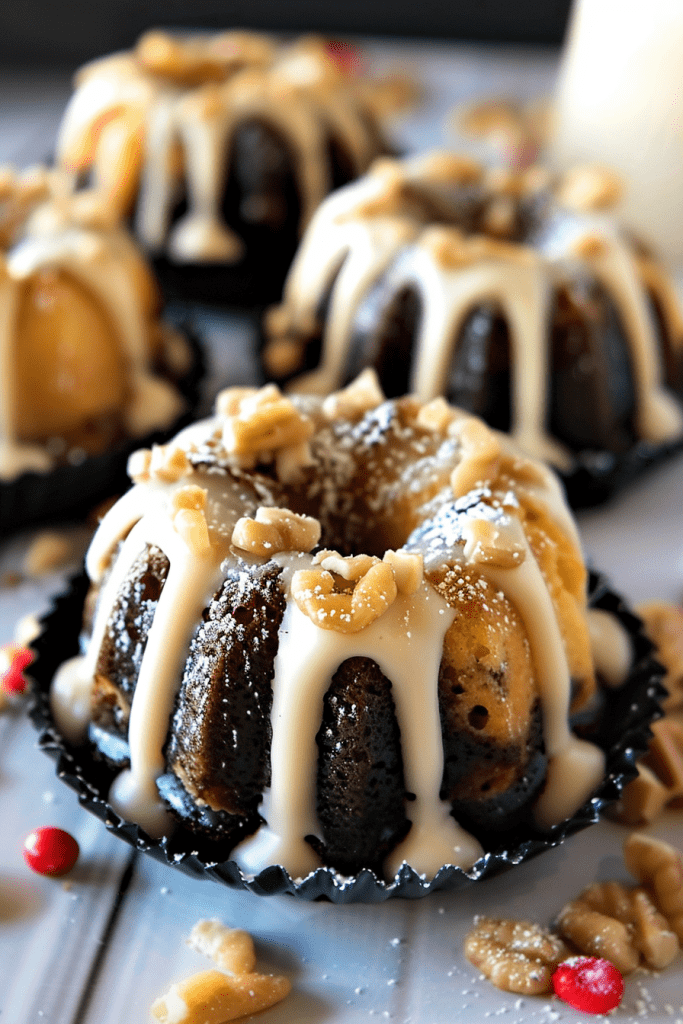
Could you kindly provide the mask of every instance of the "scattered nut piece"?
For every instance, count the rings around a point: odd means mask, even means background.
[[[497,986],[503,990],[523,994],[540,994],[552,991],[551,974],[558,964],[571,954],[562,940],[535,924],[525,921],[497,920],[479,916],[475,921],[475,927],[466,938],[464,949],[467,959]]]
[[[188,459],[185,451],[181,448],[172,444],[166,445],[154,445],[151,451],[149,470],[150,475],[165,482],[176,482],[182,477],[192,472],[192,466]]]
[[[225,389],[218,393],[215,402],[215,411],[218,416],[233,416],[238,414],[241,402],[246,398],[251,397],[257,394],[258,389],[251,387],[236,387],[238,386]]]
[[[667,670],[663,681],[668,691],[668,696],[663,705],[665,711],[673,711],[683,707],[683,608],[675,604],[664,602],[647,602],[636,606],[635,611],[643,620],[646,633],[656,646],[658,659]]]
[[[195,485],[188,485],[178,489],[172,496],[172,508],[174,513],[182,509],[193,509],[199,511],[205,508],[208,493],[206,489],[200,487]]]
[[[668,715],[650,726],[653,734],[647,754],[637,763],[638,777],[626,786],[614,813],[618,819],[628,824],[640,824],[651,821],[665,806],[683,797],[683,713]]]
[[[38,534],[29,546],[23,561],[23,572],[27,577],[38,578],[60,569],[75,557],[75,546],[68,537],[61,533],[46,530]]]
[[[383,561],[391,566],[399,593],[407,595],[413,594],[418,590],[422,583],[424,571],[424,560],[422,554],[400,550],[396,551],[389,549],[384,554]]]
[[[361,418],[364,414],[380,405],[385,399],[375,370],[369,367],[363,371],[346,387],[327,396],[322,403],[322,412],[330,420],[339,417],[350,419]]]
[[[291,445],[280,449],[275,455],[275,471],[278,481],[285,484],[293,483],[299,480],[306,468],[315,464],[308,440],[299,444]]]
[[[680,851],[668,844],[639,832],[633,832],[624,845],[624,858],[627,868],[651,894],[658,909],[665,917],[681,943],[683,943],[683,857]]]
[[[321,565],[310,569],[296,571],[292,578],[291,593],[299,609],[321,628],[344,633],[355,633],[370,625],[392,605],[397,595],[397,588],[391,565],[369,556],[356,556],[357,559],[370,559],[371,564],[365,573],[357,577],[352,593],[336,591],[333,574]],[[336,556],[335,563],[344,561],[340,556]]]
[[[455,409],[442,397],[437,397],[420,407],[415,420],[417,426],[437,431],[444,434],[452,422],[459,417],[459,411]]]
[[[639,964],[642,957],[650,968],[660,969],[668,965],[679,951],[678,940],[644,888],[630,888],[618,882],[607,882],[590,885],[578,899],[567,904],[560,913],[558,923],[562,935],[583,953],[608,959],[624,974],[631,973]]]
[[[450,480],[455,497],[461,497],[474,488],[476,484],[495,479],[500,469],[501,451],[500,441],[496,434],[481,421],[471,417],[453,420],[448,432],[458,439],[461,449],[461,460],[452,472]]]
[[[474,519],[467,523],[464,530],[464,537],[465,541],[464,554],[466,559],[475,564],[482,564],[509,569],[521,565],[526,557],[526,548],[523,542],[506,535],[507,531],[487,519]]]
[[[153,1017],[163,1024],[220,1024],[264,1010],[283,999],[292,988],[287,977],[249,973],[239,976],[229,976],[217,970],[208,970],[196,974],[177,984],[172,985],[167,993],[153,1003],[151,1010]]]
[[[243,517],[236,523],[232,534],[231,543],[237,548],[261,556],[271,556],[281,551],[311,551],[320,539],[321,528],[318,520],[308,516],[300,515],[283,508],[260,507],[256,512],[254,518]]]
[[[198,921],[194,926],[186,943],[198,952],[212,959],[224,970],[234,975],[239,975],[253,972],[256,964],[256,958],[253,940],[249,933],[240,929],[230,929],[217,919]]]
[[[127,464],[127,472],[130,479],[135,483],[147,482],[150,478],[150,470],[152,453],[150,449],[138,449],[129,456]]]
[[[253,456],[267,458],[280,449],[307,441],[314,431],[314,426],[309,417],[301,413],[290,399],[285,397],[275,385],[267,385],[256,392],[244,396],[238,402],[237,411],[227,415],[223,431],[223,441],[228,452],[237,456]],[[220,404],[227,405],[227,400]]]
[[[173,527],[182,538],[190,549],[199,557],[205,557],[212,550],[206,521],[203,511],[191,508],[180,508],[173,517]]]

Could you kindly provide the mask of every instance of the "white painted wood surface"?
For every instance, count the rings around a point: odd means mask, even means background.
[[[214,916],[251,932],[257,943],[259,967],[288,974],[294,985],[289,999],[262,1015],[263,1024],[358,1024],[372,1020],[425,1024],[481,1021],[500,1016],[510,1024],[547,1024],[587,1019],[554,999],[524,998],[502,993],[481,980],[462,956],[462,941],[475,913],[528,918],[547,924],[562,905],[591,880],[625,876],[619,851],[627,830],[606,821],[506,876],[457,893],[411,902],[396,901],[373,907],[299,903],[287,897],[263,899],[183,876],[131,851],[77,804],[74,794],[55,777],[51,760],[34,749],[34,733],[19,708],[0,717],[0,1023],[5,1024],[143,1024],[149,1020],[149,1006],[171,983],[209,965],[183,943],[196,919]],[[644,479],[607,507],[580,516],[587,552],[632,602],[652,597],[680,599],[683,592],[683,457]],[[555,75],[554,53],[431,44],[374,44],[369,48],[380,68],[400,64],[426,81],[431,91],[426,115],[405,117],[396,127],[399,144],[415,148],[452,142],[448,119],[454,103],[477,95],[508,94],[531,97],[547,93]],[[0,162],[29,163],[49,154],[58,118],[69,90],[68,76],[35,74],[0,75]],[[253,372],[250,317],[239,314],[228,317],[198,311],[199,327],[211,342],[212,386],[249,381]],[[628,980],[625,999],[614,1021],[683,1022],[683,956],[673,966],[658,976],[638,972]],[[21,841],[33,827],[45,824],[60,825],[75,834],[83,852],[67,883],[34,876],[22,862]],[[0,643],[8,641],[21,615],[44,610],[63,584],[62,574],[0,590]],[[0,576],[19,566],[32,535],[22,535],[0,544]],[[652,833],[683,846],[683,814],[669,814],[652,827]]]

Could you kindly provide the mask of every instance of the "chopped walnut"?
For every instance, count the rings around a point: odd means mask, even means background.
[[[148,466],[150,477],[166,482],[176,482],[182,477],[192,472],[192,466],[188,459],[185,451],[181,448],[172,444],[166,445],[153,445]]]
[[[398,550],[400,551],[387,550],[382,560],[391,566],[399,593],[409,595],[414,593],[418,590],[422,583],[424,572],[424,560],[422,554]]]
[[[182,509],[192,509],[200,511],[205,508],[208,493],[206,489],[200,487],[195,485],[188,485],[178,489],[172,496],[172,508],[174,513]]]
[[[344,633],[355,633],[370,625],[392,605],[397,595],[397,588],[392,568],[389,564],[371,556],[355,556],[352,577],[344,576],[351,559],[344,559],[334,553],[324,552],[328,557],[319,565],[307,570],[299,570],[293,574],[291,586],[292,595],[299,609],[321,628]],[[333,572],[356,581],[352,592],[337,591],[334,577],[325,565],[334,565]]]
[[[271,556],[280,551],[311,551],[320,539],[321,528],[318,519],[304,515],[300,515],[283,508],[260,507],[256,512],[254,518],[244,517],[237,522],[233,530],[231,542],[235,547],[260,556]]]
[[[190,507],[180,507],[173,517],[173,527],[194,554],[199,557],[205,557],[211,552],[211,546],[206,519],[203,510]]]
[[[636,606],[635,611],[643,620],[646,633],[657,648],[657,657],[667,671],[663,681],[668,691],[668,696],[663,705],[666,712],[683,709],[683,608],[677,605],[664,602],[648,602]]]
[[[461,497],[466,494],[478,484],[495,479],[500,469],[501,451],[500,441],[497,435],[481,421],[473,417],[466,417],[454,420],[448,431],[459,440],[461,451],[461,460],[452,472],[450,481],[455,497]]]
[[[291,991],[291,983],[284,976],[256,974],[254,945],[250,935],[242,930],[226,928],[219,920],[198,920],[187,941],[189,945],[198,952],[211,958],[229,974],[214,970],[201,971],[172,986],[166,994],[155,1001],[151,1008],[152,1016],[163,1024],[219,1024],[259,1012],[283,999]]]
[[[447,431],[451,423],[460,417],[460,412],[454,408],[442,397],[437,397],[420,407],[415,420],[417,426],[443,433]]]
[[[345,388],[333,393],[325,398],[322,405],[322,412],[330,420],[340,417],[350,419],[361,418],[364,414],[380,405],[385,399],[375,369],[367,368],[353,381]]]
[[[571,954],[561,939],[535,924],[525,921],[497,920],[479,916],[475,921],[475,927],[466,937],[464,949],[467,959],[498,987],[506,991],[524,994],[540,994],[552,991],[551,975],[558,964]]]
[[[561,935],[585,954],[609,959],[624,975],[638,968],[642,958],[650,968],[660,969],[668,965],[678,953],[679,944],[665,917],[661,914],[644,888],[630,888],[617,881],[592,884],[578,898],[565,906],[557,918]]]
[[[651,725],[653,735],[647,752],[637,764],[638,777],[626,786],[614,813],[618,819],[628,824],[641,824],[652,820],[669,804],[683,798],[683,714],[669,715]]]
[[[201,971],[170,987],[168,993],[154,1002],[151,1008],[152,1016],[162,1024],[220,1024],[256,1013],[269,1007],[283,999],[291,989],[291,984],[284,976],[262,975],[251,972],[237,976],[230,976],[216,970]]]
[[[506,537],[504,532],[500,527],[486,519],[474,519],[466,524],[464,532],[465,541],[464,554],[467,560],[476,563],[508,569],[522,564],[526,557],[526,549],[524,544],[513,538]]]
[[[651,894],[658,909],[665,917],[681,943],[683,943],[683,857],[680,851],[669,844],[634,831],[624,845],[624,858],[627,868]]]
[[[240,929],[230,929],[217,919],[198,921],[194,926],[187,940],[188,945],[200,953],[212,959],[224,970],[231,974],[238,975],[254,971],[256,963],[254,944],[250,934]]]
[[[217,411],[226,417],[223,429],[223,441],[229,454],[249,459],[270,458],[280,449],[299,445],[312,435],[315,427],[309,417],[301,413],[290,399],[285,397],[275,385],[267,385],[257,391],[245,388],[241,396],[233,389],[222,393],[217,402]]]

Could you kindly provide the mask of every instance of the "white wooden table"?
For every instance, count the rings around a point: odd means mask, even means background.
[[[198,918],[216,917],[253,933],[260,968],[287,974],[294,984],[290,997],[263,1015],[264,1024],[357,1024],[373,1020],[426,1024],[481,1021],[500,1016],[510,1024],[546,1024],[586,1019],[553,998],[521,998],[500,992],[478,977],[462,955],[462,941],[475,913],[550,922],[560,907],[590,881],[625,876],[620,853],[627,830],[607,820],[505,876],[454,893],[413,902],[395,901],[376,906],[339,906],[301,903],[287,897],[265,899],[194,880],[133,852],[78,805],[74,794],[55,777],[51,760],[35,750],[33,730],[21,712],[0,715],[0,1024],[145,1024],[150,1004],[174,982],[209,965],[183,941]],[[580,516],[587,553],[631,602],[651,598],[680,599],[683,592],[683,458],[676,459],[639,482],[609,506]],[[425,114],[406,117],[395,127],[399,145],[418,148],[454,142],[447,120],[454,103],[471,97],[505,93],[531,99],[551,89],[557,64],[555,53],[432,44],[369,44],[379,68],[401,63],[428,84],[430,95]],[[0,75],[0,161],[26,165],[50,154],[57,121],[69,92],[68,75]],[[683,956],[658,977],[641,971],[628,978],[624,1002],[613,1018],[618,1021],[683,1022]],[[226,382],[248,382],[253,374],[250,319],[241,314],[223,317],[198,311],[198,325],[211,342],[211,390]],[[81,858],[66,882],[37,877],[23,864],[21,841],[32,828],[46,824],[64,826],[80,841]],[[0,591],[0,643],[11,640],[15,623],[25,613],[45,610],[65,578],[59,575]],[[19,566],[32,535],[22,535],[0,543],[0,576]],[[683,813],[665,815],[649,831],[683,846]]]

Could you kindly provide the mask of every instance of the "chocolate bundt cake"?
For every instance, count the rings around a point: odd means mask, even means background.
[[[72,197],[61,173],[37,168],[20,174],[6,169],[0,177],[0,481],[11,481],[27,471],[46,473],[58,465],[81,462],[127,438],[139,439],[156,430],[171,428],[187,405],[176,384],[192,357],[184,339],[160,320],[157,288],[138,250],[126,232],[112,222],[109,210],[91,197]]]
[[[86,557],[91,586],[84,623],[84,654],[62,664],[51,687],[56,726],[71,743],[86,742],[117,771],[108,798],[115,811],[154,837],[169,835],[176,817],[190,833],[215,840],[215,861],[232,856],[248,874],[279,863],[296,879],[324,863],[348,874],[367,866],[392,877],[404,861],[431,878],[444,863],[469,867],[481,856],[484,838],[532,820],[540,832],[572,816],[603,778],[604,752],[572,732],[572,717],[589,713],[597,694],[586,607],[586,575],[574,525],[553,472],[522,455],[509,438],[440,399],[424,404],[412,397],[385,401],[371,370],[346,389],[327,397],[284,397],[275,386],[229,389],[218,396],[216,416],[185,429],[169,445],[135,453],[129,467],[135,486],[105,515]],[[611,682],[623,670],[602,653],[595,664],[611,664]]]
[[[613,174],[588,166],[555,178],[537,166],[520,172],[487,170],[472,159],[440,152],[403,160],[379,159],[365,177],[330,196],[314,216],[286,283],[283,302],[268,313],[263,359],[267,375],[296,390],[323,394],[351,380],[365,364],[374,366],[389,397],[411,391],[424,401],[440,395],[509,432],[525,451],[569,473],[581,452],[624,454],[640,440],[662,446],[683,437],[683,321],[675,289],[665,270],[643,246],[623,233],[609,211],[621,185]]]
[[[386,86],[350,72],[328,41],[311,35],[286,46],[263,34],[236,31],[179,37],[154,30],[143,35],[132,51],[110,55],[86,66],[78,73],[75,92],[64,114],[57,146],[57,163],[106,197],[107,203],[131,220],[138,238],[155,258],[163,281],[188,295],[221,301],[278,297],[302,230],[327,192],[362,174],[377,155],[388,151],[380,129],[380,109],[387,99]]]

